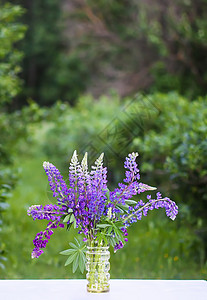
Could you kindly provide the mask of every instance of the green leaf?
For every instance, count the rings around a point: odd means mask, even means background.
[[[123,211],[127,212],[129,207],[126,203],[126,205],[118,204],[116,206],[117,208],[122,210]]]
[[[106,245],[108,242],[107,237],[104,235],[103,234],[103,239]]]
[[[111,237],[108,239],[110,243],[112,246],[113,248],[115,246],[116,242],[114,238],[112,237]]]
[[[114,228],[115,237],[119,240],[121,240],[124,244],[124,240],[122,231],[117,227],[116,227],[115,223],[113,227],[114,227]]]
[[[107,191],[106,194],[105,194],[109,202],[110,198],[110,191],[107,187]]]
[[[79,248],[80,248],[81,245],[77,238],[75,238],[75,240]]]
[[[75,230],[76,227],[76,220],[74,216],[74,222],[73,220],[74,228]]]
[[[114,227],[114,232],[116,237],[119,239],[120,235],[117,229],[115,228]]]
[[[72,213],[70,216],[70,222],[72,223],[73,222],[75,217],[74,216]]]
[[[66,266],[72,263],[76,257],[77,253],[76,251],[75,253],[74,253],[68,257],[68,258],[65,263],[65,267]]]
[[[127,210],[123,210],[119,205],[116,205],[116,209],[117,207],[121,213],[123,213]]]
[[[79,260],[80,256],[78,252],[77,251],[77,256],[75,258],[73,262],[73,267],[72,270],[74,274],[77,269],[79,264]]]
[[[69,244],[72,248],[77,249],[79,249],[74,243],[70,242]]]
[[[61,251],[60,254],[63,255],[70,255],[76,251],[75,249],[66,249],[68,250]]]
[[[86,261],[86,257],[84,251],[80,251],[81,259],[82,257],[84,264]]]
[[[107,229],[107,233],[110,234],[111,234],[111,233],[113,229],[113,227],[111,226]]]
[[[74,230],[76,227],[76,220],[74,214],[72,214],[70,218],[70,222],[74,224]]]
[[[137,204],[137,201],[133,200],[125,200],[126,203],[131,204]]]
[[[80,257],[79,268],[82,273],[83,273],[83,272],[86,267],[85,262],[86,264],[86,257],[84,251],[81,251],[80,253]]]
[[[99,228],[103,228],[110,227],[112,225],[108,224],[98,224],[97,227]]]
[[[150,186],[146,184],[140,183],[139,184],[139,188],[141,188],[147,191],[148,190],[155,190],[158,188]]]
[[[63,219],[63,223],[65,223],[69,221],[70,217],[70,215],[69,215],[65,216],[65,218]]]
[[[112,224],[112,226],[116,228],[118,228],[123,227],[123,223],[120,221],[118,221]]]
[[[70,224],[67,224],[67,231],[69,231],[72,225],[72,223],[68,223]]]
[[[82,256],[82,252],[80,252],[79,259],[79,268],[82,274],[84,272],[85,266],[85,262]]]

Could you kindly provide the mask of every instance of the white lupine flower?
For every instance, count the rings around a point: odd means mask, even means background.
[[[44,169],[49,169],[50,163],[45,161],[44,160],[43,165]]]
[[[87,172],[88,168],[87,159],[87,152],[86,152],[82,160],[81,165],[82,169],[84,173]]]

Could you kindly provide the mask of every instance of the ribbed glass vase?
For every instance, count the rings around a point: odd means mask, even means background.
[[[109,282],[110,276],[109,272],[110,266],[109,259],[110,257],[109,246],[95,245],[92,243],[87,246],[86,259],[86,269],[87,271],[86,278],[88,282],[87,285],[87,291],[90,292],[97,293],[108,292],[110,287]]]

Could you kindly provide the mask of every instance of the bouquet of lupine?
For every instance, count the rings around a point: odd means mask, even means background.
[[[147,216],[149,210],[161,208],[165,208],[166,214],[170,219],[174,220],[178,212],[178,207],[172,200],[167,197],[163,198],[159,192],[156,194],[156,198],[152,198],[151,195],[146,195],[146,200],[141,199],[141,193],[151,190],[157,189],[140,182],[140,175],[136,160],[138,153],[132,153],[127,156],[124,165],[126,170],[124,182],[117,185],[119,186],[112,191],[107,188],[107,168],[103,166],[103,152],[89,171],[87,161],[87,154],[86,152],[80,164],[75,150],[69,168],[69,181],[68,186],[59,171],[54,165],[48,162],[44,162],[43,166],[48,178],[50,187],[57,201],[56,205],[50,204],[44,206],[40,205],[33,205],[28,210],[28,215],[32,216],[33,220],[40,219],[45,219],[49,221],[45,230],[38,233],[33,241],[35,247],[32,252],[32,258],[37,258],[42,254],[54,231],[58,227],[70,229],[72,225],[78,230],[78,234],[82,235],[82,241],[76,239],[76,243],[70,243],[72,249],[65,250],[60,254],[69,255],[65,265],[73,262],[73,271],[75,272],[78,266],[83,273],[85,265],[85,254],[86,243],[92,244],[95,242],[100,245],[112,245],[115,252],[124,246],[127,241],[127,228],[133,223],[141,220],[143,216]],[[139,200],[131,199],[136,195],[140,195]]]

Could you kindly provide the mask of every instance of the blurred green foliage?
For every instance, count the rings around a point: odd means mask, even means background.
[[[207,78],[206,40],[207,24],[206,20],[207,14],[207,0],[178,0],[174,1],[168,0],[155,2],[151,0],[131,1],[126,0],[116,1],[93,1],[73,0],[64,2],[56,0],[35,1],[15,0],[27,9],[22,19],[28,28],[24,42],[19,44],[19,49],[24,50],[23,71],[21,75],[25,82],[25,87],[22,94],[18,96],[16,105],[20,107],[27,102],[27,97],[32,97],[41,105],[51,105],[59,99],[74,104],[78,98],[83,92],[88,91],[95,95],[101,95],[112,89],[116,89],[122,97],[141,90],[151,93],[157,91],[164,93],[175,90],[191,99],[206,94]]]
[[[18,41],[22,39],[26,28],[20,23],[17,20],[22,14],[24,10],[19,6],[13,6],[8,3],[4,5],[0,5],[0,107],[1,111],[0,112],[0,233],[3,229],[2,213],[10,207],[6,201],[11,195],[11,189],[13,188],[16,181],[16,173],[11,169],[12,161],[12,154],[17,141],[19,133],[17,124],[11,116],[5,112],[5,105],[12,101],[13,97],[16,96],[20,89],[21,82],[17,75],[21,71],[20,65],[22,54],[14,45]],[[0,240],[0,268],[4,268],[3,262],[7,259],[4,257],[5,251],[5,244]]]
[[[37,100],[40,105],[50,105],[59,99],[73,103],[75,100],[86,87],[87,79],[87,71],[84,65],[80,62],[78,51],[71,52],[63,35],[64,26],[63,25],[63,19],[61,7],[62,2],[57,0],[44,0],[44,4],[41,0],[32,1],[21,0],[17,1],[24,7],[26,8],[26,12],[21,20],[28,26],[28,29],[24,40],[19,47],[24,52],[23,67],[23,71],[21,75],[25,83],[25,87],[22,94],[18,98],[18,105],[21,106],[26,103],[27,97],[31,97]]]
[[[133,145],[137,147],[143,156],[143,160],[147,162],[145,165],[145,171],[150,172],[150,176],[156,177],[160,172],[166,174],[170,184],[164,183],[172,194],[182,196],[182,201],[188,205],[183,212],[186,219],[188,219],[186,208],[190,209],[191,213],[190,222],[194,224],[198,235],[204,240],[207,254],[207,213],[206,209],[207,201],[207,193],[206,189],[207,177],[207,164],[206,160],[207,154],[207,103],[206,98],[195,101],[190,103],[185,99],[175,94],[171,94],[168,96],[159,94],[151,98],[153,104],[157,106],[160,111],[154,116],[155,120],[154,125],[146,132],[144,137],[135,139]]]
[[[29,106],[24,108],[20,111],[9,112],[11,103],[14,101],[14,97],[19,93],[22,87],[22,83],[18,76],[18,75],[21,70],[21,61],[23,56],[23,52],[19,51],[16,46],[19,41],[23,39],[26,28],[19,20],[25,10],[18,5],[12,5],[8,3],[0,6],[0,231],[1,235],[5,231],[5,226],[3,222],[3,213],[9,210],[8,200],[12,195],[12,191],[14,188],[19,176],[20,170],[13,166],[16,156],[21,148],[20,145],[23,140],[29,141],[28,123],[32,123],[41,118],[36,111],[37,106],[32,101]],[[5,255],[7,251],[5,240],[0,239],[0,268],[4,268]]]
[[[39,134],[44,134],[41,139],[43,151],[52,159],[52,157],[59,157],[62,164],[67,162],[74,149],[76,149],[83,153],[88,145],[96,139],[98,133],[102,131],[118,113],[121,108],[120,100],[116,97],[110,98],[103,96],[96,103],[93,97],[89,96],[80,97],[75,107],[72,107],[65,103],[58,102],[50,109],[48,117],[48,122],[45,130],[40,129],[40,133],[38,129],[36,135],[39,139]]]
[[[26,26],[25,26],[16,20],[23,14],[24,10],[21,6],[13,6],[8,3],[1,7],[0,18],[0,104],[2,107],[2,104],[10,101],[18,94],[20,90],[21,82],[18,76],[17,76],[21,69],[20,65],[23,53],[17,49],[18,48],[13,45],[24,37]]]
[[[164,92],[174,90],[193,99],[197,96],[206,95],[207,72],[206,67],[207,62],[206,53],[207,45],[206,41],[207,35],[207,0],[178,0],[173,2],[168,0],[164,3],[160,2],[151,4],[151,1],[140,1],[139,20],[140,32],[154,48],[158,55],[152,69],[152,74],[154,78],[154,83],[150,90]]]
[[[206,98],[200,98],[195,101],[191,102],[175,93],[168,94],[170,95],[156,94],[148,97],[150,105],[153,105],[156,109],[151,117],[152,121],[147,131],[143,135],[139,135],[133,139],[132,148],[136,147],[139,151],[144,162],[143,171],[149,174],[150,178],[154,178],[155,183],[159,182],[162,175],[162,183],[171,195],[182,197],[182,202],[186,204],[181,211],[181,215],[187,221],[194,225],[197,233],[203,240],[206,246],[205,251],[207,255],[207,213],[206,209],[207,201],[207,193],[206,189],[207,177],[207,164],[206,160],[207,154],[207,103]],[[163,176],[167,176],[165,180]]]

